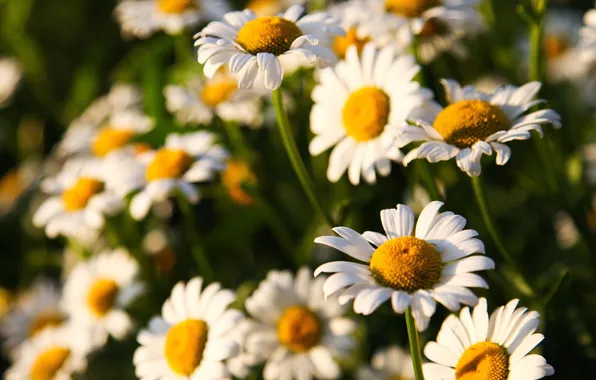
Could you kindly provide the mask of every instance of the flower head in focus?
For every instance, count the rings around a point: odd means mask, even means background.
[[[591,62],[596,61],[596,9],[590,9],[584,16],[584,20],[585,26],[581,29],[580,33],[580,37],[579,48],[581,52],[581,57],[585,60]]]
[[[333,229],[340,237],[330,236],[318,237],[315,242],[335,248],[366,264],[343,261],[330,262],[322,265],[315,271],[315,275],[325,272],[335,273],[326,280],[324,290],[326,297],[338,293],[341,305],[354,300],[353,308],[356,313],[368,315],[390,299],[394,312],[401,314],[410,306],[418,331],[425,331],[438,302],[452,311],[458,311],[462,304],[474,306],[479,298],[468,288],[488,288],[487,283],[478,275],[472,272],[494,269],[494,261],[484,255],[484,243],[474,237],[479,234],[474,230],[464,230],[466,219],[451,212],[437,213],[443,203],[436,201],[427,205],[416,222],[412,210],[405,205],[398,205],[396,209],[381,210],[381,219],[386,235],[369,231],[361,235],[348,227],[337,227]]]
[[[411,356],[401,348],[397,346],[391,346],[376,352],[372,358],[370,367],[366,366],[359,369],[357,376],[357,380],[414,380],[414,371]]]
[[[17,60],[10,58],[0,57],[0,109],[4,106],[12,96],[16,89],[23,75],[21,64]]]

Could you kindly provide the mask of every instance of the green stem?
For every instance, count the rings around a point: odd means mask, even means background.
[[[417,166],[419,174],[427,189],[429,193],[432,200],[442,200],[443,198],[439,189],[429,170],[427,161],[422,160],[417,160]]]
[[[263,197],[258,197],[258,203],[262,209],[269,227],[276,238],[285,257],[289,264],[297,268],[300,266],[300,257],[294,257],[294,247],[292,241],[292,237],[286,229],[284,224],[273,206],[266,201]]]
[[[273,101],[276,112],[277,119],[283,143],[293,168],[309,200],[316,212],[322,216],[329,227],[334,227],[333,219],[327,210],[325,211],[315,194],[314,187],[303,161],[300,156],[298,148],[292,134],[290,124],[286,110],[283,103],[282,93],[279,88],[278,90],[273,91]]]
[[[525,279],[522,272],[513,257],[509,253],[502,242],[501,236],[490,214],[489,208],[483,193],[482,187],[478,176],[471,177],[472,185],[477,203],[480,209],[483,220],[488,231],[497,249],[503,258],[511,267],[519,277],[515,283],[520,291],[527,296],[533,297],[535,294],[533,289]]]
[[[533,23],[530,27],[530,46],[529,79],[532,81],[542,81],[543,77],[542,62],[542,51],[543,29],[543,25],[542,21]]]
[[[250,150],[247,145],[243,134],[237,122],[233,121],[222,121],[223,125],[231,147],[233,154],[244,160],[248,160],[252,155],[250,154]]]
[[[211,282],[215,278],[213,270],[208,260],[205,252],[201,244],[198,239],[197,231],[193,208],[184,195],[178,194],[177,199],[180,210],[183,215],[187,238],[190,245],[191,253],[199,271],[199,272],[206,282]]]
[[[415,376],[415,380],[424,380],[424,376],[422,368],[422,359],[420,343],[419,339],[418,332],[415,326],[415,322],[411,310],[411,306],[406,309],[405,315],[411,355]]]

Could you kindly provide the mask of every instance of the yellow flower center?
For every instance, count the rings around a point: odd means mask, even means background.
[[[208,326],[203,320],[186,320],[172,327],[167,334],[166,339],[164,353],[166,359],[171,369],[176,373],[183,376],[190,376],[200,364],[202,359],[207,342],[208,334]]]
[[[443,266],[440,254],[435,247],[424,240],[409,236],[388,240],[376,249],[371,258],[370,269],[376,281],[385,286],[404,291],[411,292],[423,289],[430,289],[439,281]]]
[[[52,380],[64,365],[71,353],[69,349],[62,347],[54,347],[40,354],[33,364],[30,375],[30,380]]]
[[[179,14],[191,9],[195,8],[194,0],[158,0],[157,4],[158,8],[162,13],[173,14]]]
[[[11,293],[7,290],[3,288],[0,288],[0,319],[8,312],[11,306],[12,301],[12,297]]]
[[[339,58],[344,58],[346,54],[348,49],[351,45],[355,45],[359,54],[363,51],[364,45],[370,41],[370,37],[359,38],[357,34],[357,29],[353,27],[348,30],[345,37],[341,36],[337,36],[334,40],[333,45],[333,50]]]
[[[387,94],[377,87],[371,86],[367,86],[361,88],[350,95],[345,104],[342,113],[343,124],[347,134],[352,137],[357,141],[364,142],[375,138],[381,134],[388,122],[390,110],[390,99]]]
[[[283,344],[290,350],[298,353],[307,351],[318,344],[322,335],[323,328],[317,315],[303,306],[291,306],[284,311],[277,324],[277,334],[280,341]]]
[[[282,11],[282,4],[280,4],[280,0],[250,0],[246,6],[246,9],[249,9],[255,13],[259,17],[268,16],[272,16]]]
[[[543,46],[545,54],[548,60],[556,59],[562,55],[568,50],[570,46],[569,42],[565,36],[551,34],[546,36],[543,42]]]
[[[505,348],[493,342],[479,342],[466,349],[460,358],[455,368],[455,380],[507,380],[509,373],[509,356]]]
[[[419,17],[426,11],[434,7],[441,5],[441,0],[385,0],[385,7],[386,11],[405,17],[410,18],[415,18]]]
[[[238,87],[237,81],[229,77],[225,77],[225,79],[211,81],[205,84],[201,92],[200,96],[204,103],[208,106],[213,108],[226,101],[230,99],[233,94],[237,91]]]
[[[0,180],[0,202],[12,203],[22,194],[25,189],[21,175],[20,171],[17,169],[13,169],[5,174]]]
[[[299,27],[292,21],[276,16],[266,16],[257,18],[250,21],[243,26],[238,33],[236,41],[249,53],[253,55],[260,53],[270,53],[276,55],[281,55],[290,49],[292,43],[303,34]]]
[[[418,35],[422,37],[431,37],[443,34],[447,31],[446,25],[438,19],[428,19],[424,24]]]
[[[447,143],[463,149],[471,146],[478,141],[484,140],[491,135],[499,131],[507,130],[511,127],[511,123],[505,113],[497,106],[481,100],[463,100],[450,105],[440,112],[436,118],[433,125],[434,129],[444,138]]]
[[[73,212],[84,208],[93,196],[103,191],[104,185],[101,181],[91,178],[81,176],[73,186],[65,190],[62,194],[62,199],[64,207],[67,211]]]
[[[255,174],[251,171],[249,166],[245,163],[240,161],[230,160],[227,164],[226,170],[222,174],[222,182],[232,200],[241,205],[251,205],[254,201],[254,197],[249,194],[246,190],[246,187],[254,186],[257,182]]]
[[[156,152],[154,159],[147,168],[145,174],[148,181],[170,178],[177,178],[184,174],[189,169],[194,159],[187,153],[181,150],[178,150],[163,148]]]
[[[103,157],[112,151],[120,148],[126,145],[135,135],[135,131],[126,129],[116,129],[108,126],[101,129],[97,134],[92,142],[91,149],[94,154],[99,157]]]
[[[30,322],[28,332],[28,337],[32,337],[34,336],[46,328],[51,327],[55,327],[61,325],[65,320],[64,316],[59,313],[55,311],[46,311],[48,312],[43,312],[38,315]]]
[[[92,286],[87,296],[87,305],[95,316],[102,317],[106,315],[114,306],[119,291],[119,287],[116,282],[110,279],[98,279]]]

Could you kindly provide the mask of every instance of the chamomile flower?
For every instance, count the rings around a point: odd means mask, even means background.
[[[310,153],[315,156],[334,146],[329,161],[327,176],[331,182],[336,182],[347,171],[351,184],[358,185],[361,177],[368,183],[375,183],[377,171],[381,176],[387,176],[391,170],[391,161],[400,161],[403,156],[396,143],[398,129],[407,125],[406,121],[418,108],[431,100],[433,94],[429,90],[420,88],[419,84],[413,80],[420,68],[411,55],[398,55],[393,48],[388,47],[378,50],[371,44],[367,44],[359,57],[356,46],[349,47],[345,61],[340,61],[335,67],[321,70],[319,74],[319,83],[313,90],[312,97],[315,103],[310,116],[312,132],[316,135],[309,145]]]
[[[4,347],[8,353],[15,354],[17,347],[26,340],[35,336],[47,328],[63,325],[67,318],[67,314],[60,308],[59,303],[61,297],[61,293],[57,286],[49,280],[45,279],[37,279],[28,290],[18,297],[10,311],[0,320],[0,333],[5,339]]]
[[[323,289],[324,279],[313,279],[310,271],[306,268],[301,268],[295,277],[288,271],[271,271],[257,289],[245,302],[245,308],[253,319],[253,325],[246,338],[244,348],[248,354],[254,356],[260,362],[266,361],[263,373],[265,379],[304,379],[319,378],[330,379],[339,377],[341,371],[334,358],[344,356],[354,348],[356,343],[351,335],[356,327],[355,322],[344,316],[346,310],[335,302],[327,302],[324,297]]]
[[[45,179],[42,183],[42,189],[51,196],[43,202],[33,216],[33,224],[38,227],[44,227],[48,237],[53,238],[61,235],[74,238],[83,242],[92,242],[97,236],[105,221],[105,216],[115,215],[124,208],[124,203],[121,197],[106,187],[104,169],[101,161],[90,159],[73,159],[65,164],[61,172],[54,177]]]
[[[225,0],[125,0],[118,5],[115,11],[117,18],[121,25],[123,34],[127,36],[135,36],[139,38],[147,38],[157,31],[162,30],[171,35],[179,34],[186,29],[194,27],[201,21],[220,19],[229,8]]]
[[[85,124],[98,125],[106,123],[112,115],[125,111],[134,110],[141,110],[142,106],[142,94],[140,88],[134,85],[123,83],[116,83],[111,88],[109,92],[92,102],[84,112],[76,119],[72,122],[69,128],[72,129],[76,126]]]
[[[232,12],[225,15],[223,21],[212,22],[199,33],[195,45],[199,46],[198,55],[199,62],[204,65],[204,72],[207,77],[213,77],[220,67],[227,64],[230,71],[238,76],[239,88],[248,89],[252,88],[256,82],[261,83],[270,91],[280,88],[284,75],[282,60],[290,62],[304,60],[311,66],[323,66],[335,63],[336,59],[335,55],[321,43],[333,35],[342,35],[343,31],[332,18],[325,13],[317,13],[300,17],[303,12],[303,6],[292,6],[283,15],[258,17],[249,9],[239,12]]]
[[[513,300],[497,309],[489,318],[486,299],[482,298],[472,312],[466,307],[460,312],[460,316],[450,315],[444,322],[437,336],[437,342],[428,342],[423,353],[432,362],[423,364],[424,376],[430,379],[452,380],[467,379],[515,380],[534,380],[555,374],[554,370],[540,354],[527,355],[545,338],[542,334],[534,333],[539,326],[539,313],[517,307],[519,300]]]
[[[179,283],[173,288],[171,296],[164,303],[161,316],[152,318],[147,329],[140,332],[137,339],[141,346],[136,351],[133,359],[136,369],[136,374],[141,380],[192,379],[222,379],[229,378],[229,372],[226,361],[238,353],[238,345],[230,332],[242,321],[243,316],[239,311],[227,308],[235,299],[234,292],[221,288],[220,283],[213,283],[202,289],[203,280],[197,276],[186,284]]]
[[[586,61],[592,62],[596,61],[596,9],[590,9],[584,16],[584,20],[585,26],[581,29],[580,33],[580,37],[579,48],[581,52],[581,57]]]
[[[270,16],[274,16],[284,11],[290,7],[294,5],[304,5],[306,2],[306,0],[249,0],[245,7],[255,13],[259,17]]]
[[[109,334],[118,340],[123,338],[133,329],[133,320],[124,309],[142,293],[143,287],[138,278],[139,270],[137,262],[123,249],[118,249],[111,251],[104,251],[85,262],[81,262],[75,266],[69,275],[64,286],[64,295],[62,301],[62,306],[69,314],[73,323],[83,327],[88,331],[97,345],[104,344]]]
[[[404,350],[397,346],[391,346],[376,352],[373,356],[371,362],[371,367],[363,367],[357,372],[357,380],[414,380],[414,371],[411,356]]]
[[[262,123],[261,108],[262,102],[259,93],[239,89],[237,80],[226,71],[220,71],[211,79],[205,79],[198,76],[192,76],[183,86],[171,85],[166,87],[164,91],[166,99],[166,105],[169,111],[175,114],[179,122],[183,124],[195,123],[202,124],[209,124],[215,116],[225,121],[233,121],[253,127],[259,127]]]
[[[414,141],[424,141],[422,145],[410,151],[403,159],[404,166],[414,159],[421,158],[433,163],[456,158],[458,167],[470,176],[478,176],[481,172],[481,159],[483,154],[490,155],[496,152],[496,165],[506,165],[511,155],[511,150],[505,143],[515,140],[525,140],[530,138],[533,130],[542,135],[541,125],[549,124],[557,128],[561,126],[560,117],[555,111],[547,109],[526,113],[534,106],[543,102],[542,100],[533,100],[542,85],[537,82],[531,82],[521,87],[505,86],[497,89],[491,94],[482,93],[472,86],[461,87],[457,82],[450,80],[442,80],[449,106],[443,109],[439,107],[427,107],[427,112],[419,114],[420,118],[412,121],[417,125],[400,127],[397,138],[400,148]]]
[[[44,379],[69,380],[73,378],[73,374],[84,370],[88,364],[86,358],[93,348],[93,342],[85,331],[77,328],[73,325],[67,325],[45,330],[36,336],[23,343],[14,362],[13,366],[8,369],[5,375],[5,380]]]
[[[494,269],[494,262],[489,258],[480,254],[484,254],[484,244],[477,238],[477,231],[465,229],[466,219],[450,212],[437,213],[443,203],[436,201],[427,205],[415,224],[413,211],[405,205],[398,205],[396,209],[381,210],[381,219],[386,235],[369,231],[361,235],[348,227],[337,227],[333,230],[341,237],[327,236],[316,238],[315,242],[333,247],[366,264],[338,261],[324,264],[315,271],[315,275],[325,272],[336,273],[327,279],[324,288],[326,297],[338,293],[341,305],[354,299],[354,312],[369,315],[383,303],[391,299],[393,310],[401,315],[410,306],[419,332],[425,330],[438,302],[452,311],[458,311],[461,304],[474,306],[479,299],[469,288],[488,288],[487,283],[479,276],[471,272]]]
[[[6,104],[15,91],[22,77],[22,68],[19,62],[12,58],[8,58],[0,57],[0,108]]]

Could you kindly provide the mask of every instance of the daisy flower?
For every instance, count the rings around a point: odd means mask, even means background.
[[[107,122],[111,116],[122,111],[133,110],[140,110],[142,107],[142,94],[140,88],[134,85],[123,83],[115,83],[110,89],[108,93],[98,98],[89,105],[82,115],[72,122],[70,128],[82,124],[92,124],[99,125]]]
[[[304,5],[306,2],[306,0],[249,0],[245,7],[255,13],[259,17],[274,16],[284,11],[290,7],[294,5]]]
[[[50,379],[71,380],[75,372],[83,371],[87,365],[86,357],[94,347],[86,332],[70,325],[45,330],[38,335],[26,341],[20,349],[12,367],[8,369],[5,375],[5,380],[42,379]]]
[[[226,71],[220,71],[211,79],[204,79],[198,76],[194,76],[188,79],[184,85],[170,85],[165,88],[164,93],[168,110],[174,114],[179,122],[183,124],[195,123],[202,124],[209,124],[216,116],[225,121],[233,121],[253,127],[259,127],[262,123],[261,108],[262,102],[261,97],[258,93],[239,89],[237,80]]]
[[[141,346],[136,351],[133,359],[136,369],[136,374],[141,380],[190,379],[194,380],[203,379],[222,379],[230,377],[226,361],[238,354],[238,345],[231,336],[232,329],[242,321],[243,316],[239,311],[227,308],[235,299],[234,292],[221,288],[220,283],[212,283],[202,290],[203,278],[195,277],[187,284],[179,283],[173,288],[171,296],[164,303],[161,316],[152,318],[147,329],[140,332],[137,339]]]
[[[254,203],[255,199],[253,195],[251,195],[250,188],[257,185],[257,177],[252,171],[250,167],[246,162],[235,160],[228,160],[226,169],[222,172],[221,179],[222,183],[230,198],[236,203],[240,205],[250,205]]]
[[[360,58],[354,45],[348,49],[346,60],[340,62],[333,68],[321,70],[319,74],[319,83],[313,90],[312,97],[315,103],[310,114],[312,132],[316,135],[309,145],[310,154],[315,156],[335,145],[329,160],[327,176],[331,182],[336,182],[347,171],[351,184],[358,185],[361,177],[368,183],[375,183],[377,171],[381,176],[387,176],[391,170],[391,160],[399,162],[403,156],[396,143],[397,130],[407,125],[406,121],[418,107],[430,101],[432,94],[429,90],[420,88],[419,84],[413,79],[420,69],[411,55],[398,55],[390,46],[377,51],[371,43],[364,47]]]
[[[405,351],[399,347],[395,346],[391,346],[387,348],[376,352],[372,358],[371,367],[363,367],[357,372],[357,380],[414,380],[414,371],[411,356]]]
[[[336,302],[327,302],[324,297],[323,290],[324,279],[313,279],[311,272],[306,268],[301,268],[295,277],[288,271],[271,271],[257,289],[245,302],[245,308],[253,319],[253,325],[245,340],[244,348],[249,355],[253,355],[260,362],[266,361],[263,373],[264,379],[304,379],[319,378],[330,379],[339,377],[341,370],[334,357],[347,356],[355,346],[356,342],[351,336],[357,325],[352,319],[344,317],[345,309]]]
[[[315,271],[315,275],[325,272],[336,273],[327,279],[324,287],[325,295],[339,294],[339,302],[344,304],[354,299],[354,312],[368,315],[390,298],[394,312],[401,314],[410,306],[418,331],[425,330],[438,302],[452,311],[458,311],[462,304],[473,306],[479,299],[469,288],[488,288],[487,283],[479,276],[471,272],[494,269],[494,262],[488,257],[474,254],[484,254],[484,243],[474,237],[479,234],[474,230],[465,229],[466,219],[449,211],[437,214],[443,202],[435,201],[427,205],[415,224],[413,211],[406,205],[398,205],[396,209],[381,210],[381,219],[386,235],[369,231],[361,235],[348,227],[337,227],[333,230],[341,237],[327,236],[316,238],[315,242],[335,248],[366,264],[338,261],[324,264]]]
[[[15,168],[10,170],[0,178],[0,215],[8,213],[14,209],[19,200],[32,186],[32,185],[38,181],[41,175],[42,165],[39,159],[31,157],[24,160]]]
[[[213,77],[220,67],[227,64],[231,72],[238,76],[239,88],[250,89],[258,82],[271,91],[280,88],[284,75],[282,61],[298,61],[302,59],[312,66],[323,66],[335,63],[336,56],[320,42],[326,40],[332,35],[342,35],[343,31],[334,20],[325,13],[317,13],[300,17],[304,9],[298,5],[290,7],[283,15],[258,17],[249,9],[239,12],[232,12],[225,15],[223,21],[212,22],[199,33],[195,45],[199,46],[198,55],[199,62],[204,65],[204,72],[207,77]]]
[[[511,156],[511,150],[505,143],[515,140],[525,140],[530,138],[532,129],[542,135],[541,125],[550,124],[557,128],[561,128],[560,117],[555,111],[548,109],[527,113],[529,109],[543,102],[543,100],[533,100],[542,85],[537,82],[530,82],[521,87],[505,86],[497,89],[491,94],[484,93],[471,86],[461,87],[457,82],[450,80],[442,80],[449,106],[443,109],[439,107],[427,107],[427,111],[419,113],[419,118],[413,121],[417,126],[401,126],[397,138],[400,148],[414,141],[425,141],[422,145],[410,151],[403,159],[404,166],[414,159],[422,158],[434,163],[455,158],[459,168],[470,176],[478,176],[481,172],[481,159],[483,154],[490,155],[496,152],[496,165],[505,165]]]
[[[157,31],[162,30],[171,35],[181,34],[185,29],[194,27],[200,22],[221,18],[228,10],[228,6],[225,0],[127,0],[122,2],[115,8],[115,13],[125,36],[135,36],[142,39],[147,38]]]
[[[86,328],[90,333],[98,347],[104,344],[109,334],[117,339],[122,339],[133,329],[133,320],[124,309],[143,292],[143,286],[138,279],[139,268],[137,263],[124,248],[111,251],[103,251],[89,260],[76,265],[68,276],[64,288],[64,295],[62,301],[62,306],[69,314],[73,323]]]
[[[590,9],[584,16],[584,20],[585,26],[581,29],[580,33],[580,37],[579,48],[581,52],[581,56],[584,60],[592,62],[596,60],[596,9]]]
[[[497,309],[489,318],[486,299],[482,297],[472,312],[466,307],[460,312],[460,316],[450,315],[444,322],[437,336],[437,342],[428,342],[423,353],[432,362],[423,364],[425,378],[447,380],[468,379],[515,380],[534,380],[555,374],[554,370],[542,356],[536,354],[526,355],[544,339],[544,335],[535,333],[539,325],[539,313],[522,308],[517,308],[519,300],[513,300]]]
[[[5,339],[4,346],[7,352],[15,355],[17,347],[27,339],[34,337],[46,328],[60,326],[67,320],[67,314],[60,308],[59,303],[61,296],[60,290],[54,283],[46,279],[41,278],[36,280],[26,292],[18,297],[12,308],[9,311],[0,321],[0,333]]]
[[[22,77],[22,68],[19,62],[12,58],[6,58],[0,57],[0,108],[6,104],[16,89]]]

